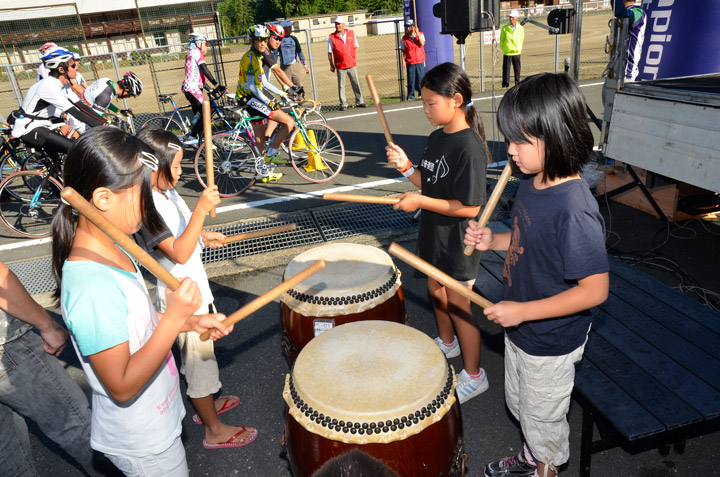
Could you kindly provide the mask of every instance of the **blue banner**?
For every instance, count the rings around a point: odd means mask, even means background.
[[[714,20],[720,19],[720,0],[693,0],[692,2],[676,0],[643,0],[642,7],[647,16],[647,25],[645,31],[641,57],[638,63],[639,71],[637,81],[688,76],[720,72],[720,29]]]
[[[405,20],[412,19],[416,22],[419,30],[423,32],[425,37],[426,69],[429,69],[439,64],[446,62],[453,62],[454,57],[453,46],[453,37],[450,35],[440,35],[441,23],[440,19],[434,16],[432,12],[433,5],[441,0],[403,0],[403,15]]]

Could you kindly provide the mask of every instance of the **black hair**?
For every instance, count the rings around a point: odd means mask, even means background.
[[[93,193],[97,188],[106,187],[112,191],[121,191],[141,183],[140,206],[143,223],[152,234],[160,232],[163,223],[161,217],[155,208],[152,196],[151,169],[140,162],[139,158],[143,152],[152,154],[152,150],[143,142],[118,128],[112,127],[101,127],[92,129],[80,137],[73,145],[68,152],[63,169],[64,186],[73,188],[84,198],[90,202]],[[71,206],[61,203],[53,218],[52,225],[52,261],[54,277],[58,285],[54,297],[59,298],[63,264],[70,253],[78,219]]]
[[[450,99],[454,98],[456,94],[460,94],[462,98],[462,106],[465,107],[465,118],[468,124],[475,132],[483,144],[488,161],[492,160],[487,144],[482,120],[480,117],[476,108],[472,104],[472,93],[471,84],[469,78],[463,69],[454,63],[447,62],[438,65],[431,69],[425,74],[420,83],[420,87],[429,89],[437,94]]]
[[[566,74],[541,73],[527,78],[505,93],[499,105],[497,115],[498,127],[507,142],[530,143],[530,137],[544,141],[544,155],[543,178],[544,182],[579,174],[592,155],[594,140],[586,115],[587,108],[585,99],[574,79]]]
[[[183,145],[179,139],[175,135],[170,132],[160,128],[144,128],[135,136],[142,141],[155,151],[154,154],[158,161],[158,178],[162,178],[169,183],[172,183],[172,179],[171,164],[178,150],[168,146],[170,143],[175,145],[183,152]]]
[[[312,474],[312,477],[400,477],[398,474],[382,461],[356,448],[355,448],[336,456],[325,462],[316,472]]]

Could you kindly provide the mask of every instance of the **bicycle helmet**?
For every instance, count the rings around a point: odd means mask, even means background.
[[[275,24],[271,24],[266,27],[269,31],[270,35],[275,36],[281,39],[283,38],[285,34],[283,28],[279,26],[281,25]]]
[[[251,40],[259,38],[268,38],[269,34],[268,29],[263,25],[254,25],[249,28],[247,32],[248,36]]]
[[[198,32],[193,32],[189,34],[189,41],[190,43],[207,42],[207,38],[205,34]]]
[[[44,64],[47,68],[51,70],[56,69],[63,64],[67,64],[73,57],[72,53],[68,51],[61,48],[52,49],[52,50],[41,58]]]
[[[55,43],[51,42],[47,42],[41,46],[38,50],[40,52],[41,56],[44,56],[50,49],[59,47]]]
[[[132,72],[129,72],[124,74],[122,78],[118,83],[123,89],[127,89],[131,95],[137,97],[142,93],[143,89],[143,84],[137,75]]]

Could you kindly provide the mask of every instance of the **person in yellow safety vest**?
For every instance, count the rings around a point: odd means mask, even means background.
[[[521,63],[521,55],[524,38],[524,27],[518,23],[518,19],[519,15],[518,10],[514,9],[509,12],[509,23],[502,28],[500,35],[500,47],[503,53],[502,80],[502,87],[509,87],[509,75],[511,62],[514,72],[515,84],[520,83]]]

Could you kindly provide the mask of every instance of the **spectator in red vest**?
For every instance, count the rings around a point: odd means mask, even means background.
[[[356,38],[354,32],[345,28],[345,19],[341,16],[336,16],[333,20],[336,31],[329,36],[328,49],[328,56],[331,72],[337,72],[339,98],[341,105],[341,110],[346,110],[348,106],[345,94],[345,77],[349,77],[355,96],[356,107],[366,108],[367,106],[363,99],[357,74],[356,63],[356,50],[359,46]]]
[[[426,57],[424,49],[425,39],[424,34],[420,32],[412,19],[407,19],[405,23],[406,28],[406,32],[402,39],[400,47],[402,51],[404,61],[407,66],[408,100],[414,100],[416,90],[418,94],[418,100],[420,97],[420,82],[425,73],[425,63]]]

